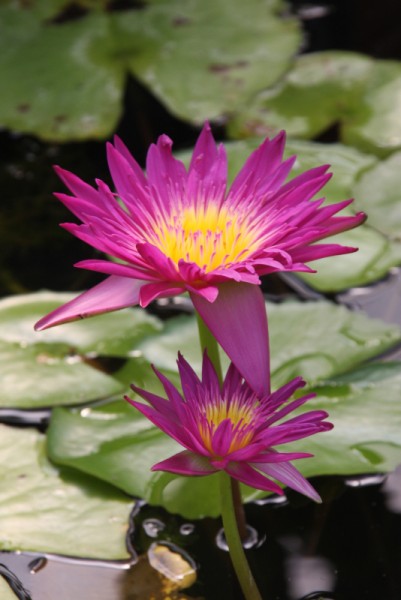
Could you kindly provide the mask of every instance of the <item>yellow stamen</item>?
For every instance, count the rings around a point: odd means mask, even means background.
[[[231,421],[233,430],[236,430],[232,438],[228,452],[229,453],[247,446],[253,437],[253,430],[246,427],[254,420],[257,403],[251,404],[240,405],[236,402],[229,403],[222,401],[215,404],[209,404],[205,410],[204,415],[206,422],[200,423],[199,427],[199,431],[206,448],[209,452],[213,453],[212,444],[212,439],[213,435],[220,423],[227,419]]]
[[[226,208],[210,203],[207,207],[203,206],[197,209],[193,207],[183,209],[181,213],[172,215],[169,222],[164,221],[157,224],[149,236],[149,241],[157,247],[176,264],[182,259],[196,264],[207,272],[211,271],[221,266],[226,266],[237,261],[246,259],[252,252],[255,246],[255,234],[250,231],[250,225],[247,216],[233,214]]]

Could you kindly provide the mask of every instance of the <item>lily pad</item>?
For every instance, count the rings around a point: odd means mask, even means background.
[[[71,354],[67,346],[51,344],[40,344],[22,347],[18,344],[0,342],[0,376],[1,380],[0,407],[13,408],[40,408],[58,405],[71,405],[84,403],[111,396],[122,392],[124,388],[117,380],[97,369],[90,366],[77,354]]]
[[[401,149],[401,110],[400,106],[401,84],[401,62],[395,61],[382,61],[374,61],[372,72],[359,107],[353,118],[343,125],[342,139],[345,143],[353,145],[365,151],[372,152],[382,157],[387,156],[392,152]]]
[[[316,388],[317,397],[309,402],[309,408],[327,410],[334,425],[334,429],[323,436],[316,436],[293,444],[297,449],[306,448],[317,456],[316,459],[302,461],[302,471],[307,476],[326,474],[353,474],[390,471],[401,463],[401,405],[399,399],[401,376],[401,363],[381,363],[366,365],[348,374],[338,376]]]
[[[363,93],[371,76],[374,62],[370,57],[351,52],[327,51],[302,55],[297,58],[292,68],[277,85],[260,93],[230,122],[228,131],[231,137],[268,136],[279,130],[284,129],[292,136],[304,138],[313,138],[327,129],[335,123],[350,120],[359,108]]]
[[[401,152],[397,152],[377,164],[361,175],[359,181],[355,184],[353,189],[356,200],[356,206],[369,214],[369,223],[381,232],[399,241],[401,240],[401,199],[400,195],[401,183]]]
[[[273,387],[278,387],[293,377],[301,375],[311,382],[345,371],[357,364],[378,355],[398,343],[401,338],[401,331],[396,327],[351,311],[343,307],[324,301],[305,303],[291,301],[280,304],[267,303],[271,354],[271,363]],[[179,349],[197,372],[201,372],[201,355],[197,338],[197,327],[194,317],[180,316],[168,322],[164,331],[161,335],[146,340],[138,347],[144,357],[158,367],[173,371],[176,367],[175,361]]]
[[[304,138],[315,137],[334,125],[338,125],[340,141],[380,156],[386,156],[392,152],[401,149],[401,113],[399,100],[401,92],[401,61],[374,60],[364,55],[350,52],[328,51],[302,55],[295,61],[293,66],[280,82],[258,94],[234,116],[228,128],[230,137],[267,136],[283,128],[292,136]]]
[[[338,235],[332,240],[337,243],[358,248],[356,253],[326,258],[321,262],[311,264],[312,268],[316,268],[318,273],[312,274],[300,273],[296,275],[313,288],[322,292],[338,292],[352,287],[364,285],[375,282],[385,276],[391,268],[401,263],[401,244],[391,241],[383,235],[366,225]]]
[[[279,0],[250,0],[246,5],[238,0],[225,1],[199,0],[184,4],[178,0],[150,0],[139,10],[106,10],[105,1],[82,0],[73,4],[84,9],[75,19],[59,18],[67,3],[60,0],[47,0],[20,8],[18,3],[6,2],[0,9],[0,78],[6,82],[0,102],[0,123],[5,127],[35,135],[43,139],[58,141],[107,138],[114,131],[122,111],[122,101],[126,77],[131,74],[144,84],[172,113],[192,123],[225,116],[229,111],[236,110],[253,94],[276,81],[289,66],[300,42],[300,29],[297,19],[279,16],[284,3]]]
[[[142,13],[125,13],[118,16],[119,39],[129,38],[132,42],[134,34],[140,29],[142,38],[147,38],[140,50],[127,56],[127,64],[130,72],[152,91],[171,113],[192,123],[202,124],[204,120],[220,118],[244,105],[254,93],[274,83],[288,68],[300,44],[300,30],[298,22],[292,18],[278,16],[284,4],[279,0],[250,0],[245,3],[238,0],[197,0],[184,4],[179,0],[153,0]]]
[[[132,500],[116,489],[96,479],[65,469],[59,470],[47,461],[44,451],[45,437],[35,430],[1,426],[0,447],[1,460],[0,497],[0,516],[2,524],[0,539],[0,549],[57,553],[65,555],[105,559],[122,559],[129,557],[125,544],[129,513],[132,508]]]
[[[155,334],[163,329],[163,323],[142,309],[137,308],[118,311],[111,314],[100,315],[93,319],[82,320],[40,332],[35,332],[33,328],[36,321],[52,310],[74,298],[77,294],[45,292],[14,296],[0,300],[0,340],[17,343],[23,346],[40,343],[59,344],[64,344],[75,351],[84,354],[125,357],[134,352],[139,341],[151,334]]]
[[[62,141],[73,139],[105,138],[115,127],[121,112],[124,77],[123,63],[112,60],[113,48],[107,16],[97,12],[63,24],[43,21],[30,11],[19,10],[15,7],[2,6],[0,10],[0,79],[8,84],[3,86],[0,104],[0,122],[3,126],[35,135],[43,139]]]

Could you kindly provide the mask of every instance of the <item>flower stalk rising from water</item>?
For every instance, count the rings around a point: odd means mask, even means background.
[[[356,249],[330,243],[315,243],[327,237],[352,228],[363,222],[365,214],[337,216],[351,201],[323,206],[324,198],[312,200],[331,176],[326,165],[310,170],[286,182],[296,157],[283,160],[285,137],[283,133],[270,140],[266,139],[250,156],[229,189],[227,189],[227,159],[224,146],[215,143],[210,127],[206,123],[197,141],[188,170],[172,154],[172,141],[164,134],[149,149],[146,164],[146,176],[119,138],[107,146],[108,161],[116,192],[98,179],[96,190],[71,173],[56,166],[57,172],[72,194],[55,194],[82,223],[67,223],[62,226],[83,241],[117,260],[95,259],[81,261],[76,266],[109,275],[105,280],[40,320],[35,328],[42,329],[76,319],[140,304],[145,307],[154,299],[189,292],[195,308],[209,329],[254,390],[261,394],[269,392],[267,372],[269,361],[265,307],[259,285],[261,276],[280,271],[312,271],[306,263],[324,257],[352,252]],[[252,360],[245,349],[249,343],[254,349]]]

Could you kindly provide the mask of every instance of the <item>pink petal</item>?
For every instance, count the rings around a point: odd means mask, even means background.
[[[274,478],[282,483],[319,503],[321,502],[321,498],[314,488],[311,485],[294,466],[287,462],[283,463],[277,464],[268,463],[264,464],[259,463],[254,465],[256,468],[269,476]]]
[[[152,281],[156,278],[148,273],[127,264],[123,264],[116,262],[99,259],[85,259],[87,260],[80,261],[74,264],[75,267],[94,271],[107,274],[118,275],[122,277],[131,278],[142,279],[145,281]]]
[[[229,193],[228,200],[234,202],[237,195],[239,199],[242,194],[257,191],[259,187],[264,185],[266,178],[280,166],[285,144],[285,133],[283,131],[272,140],[267,139],[251,154],[240,171],[235,178]]]
[[[195,146],[188,173],[187,194],[195,206],[199,203],[206,205],[211,201],[216,202],[220,205],[224,198],[227,180],[227,159],[224,147],[221,145],[217,149],[209,124],[206,123],[199,137]]]
[[[228,464],[225,470],[228,474],[249,486],[261,490],[274,492],[283,496],[283,490],[274,482],[262,475],[251,466],[245,463],[233,462]]]
[[[251,284],[229,282],[219,285],[219,294],[216,300],[212,303],[195,294],[191,293],[191,299],[196,309],[210,330],[252,389],[260,396],[270,394],[270,374],[267,318],[263,295],[259,287]]]
[[[94,287],[83,293],[76,298],[58,308],[37,322],[35,326],[35,330],[41,330],[56,325],[124,308],[138,304],[140,289],[146,282],[139,280],[129,279],[125,277],[119,277],[113,275]]]
[[[225,419],[221,422],[220,422],[216,430],[213,435],[211,442],[212,442],[212,448],[215,455],[222,457],[226,455],[229,449],[231,442],[233,438],[233,430],[232,423],[230,419]]]
[[[174,158],[172,154],[172,142],[167,135],[162,135],[158,138],[157,145],[153,144],[150,147],[147,155],[146,168],[149,184],[158,191],[160,200],[163,207],[168,208],[175,199],[184,197],[185,188],[187,177],[186,170],[182,162]]]
[[[74,174],[56,165],[53,167],[57,174],[63,182],[72,192],[76,196],[87,201],[92,202],[96,205],[99,195],[97,191]]]
[[[154,465],[151,470],[154,471],[159,470],[171,472],[177,474],[195,476],[209,475],[218,471],[211,465],[207,459],[189,451],[184,451]]]
[[[155,283],[147,283],[141,288],[140,293],[140,307],[146,307],[153,301],[158,298],[171,297],[182,294],[184,290],[183,287],[178,285],[173,282],[159,282]]]

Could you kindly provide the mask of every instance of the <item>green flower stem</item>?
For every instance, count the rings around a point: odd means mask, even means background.
[[[221,504],[221,510],[225,535],[233,565],[242,589],[245,596],[246,600],[261,600],[260,594],[255,583],[247,562],[242,544],[242,540],[246,538],[247,530],[240,490],[238,481],[231,478],[223,470],[220,474]],[[222,371],[218,345],[216,340],[198,313],[197,318],[200,342],[202,351],[207,350],[209,358],[213,364],[220,381],[223,381]]]
[[[235,512],[232,492],[231,477],[225,472],[221,470],[220,475],[220,489],[222,518],[225,537],[235,572],[246,600],[262,600],[261,596],[249,567],[242,544],[237,526],[236,514]]]
[[[214,366],[220,382],[223,382],[222,370],[219,353],[218,345],[216,340],[198,313],[196,313],[197,317],[198,328],[200,341],[202,352],[206,349],[208,354],[208,356]]]

